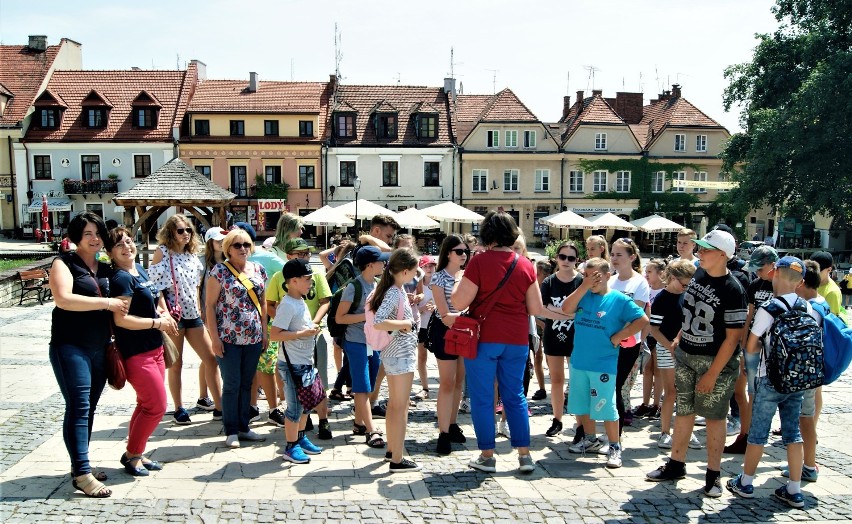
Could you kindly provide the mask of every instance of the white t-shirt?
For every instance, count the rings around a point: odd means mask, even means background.
[[[650,300],[650,287],[646,279],[635,271],[632,276],[626,280],[620,280],[617,274],[613,274],[609,280],[608,285],[610,289],[618,291],[626,295],[635,301],[639,301],[643,304],[642,309]],[[636,333],[631,337],[633,340],[628,339],[627,346],[631,346],[641,343],[641,333]]]
[[[424,296],[422,300],[418,305],[424,307],[431,302],[434,303],[434,300],[431,286],[427,282],[423,288],[423,292]],[[425,329],[428,325],[428,324],[433,312],[424,309],[421,313],[421,318],[420,325],[421,329]]]
[[[757,310],[754,316],[754,321],[751,329],[751,333],[761,338],[764,348],[769,347],[771,343],[771,327],[774,321],[773,317],[765,308],[761,306]],[[765,351],[760,351],[760,362],[757,373],[758,377],[766,376],[766,368]],[[802,299],[807,305],[808,312],[817,322],[821,327],[822,323],[822,318],[818,312],[812,308],[808,301]],[[796,293],[791,293],[781,296],[789,305],[793,305],[798,297]],[[786,305],[776,297],[771,300],[785,310],[787,310]]]

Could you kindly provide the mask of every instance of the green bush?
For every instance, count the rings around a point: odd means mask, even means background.
[[[563,239],[551,239],[545,247],[545,255],[551,259],[555,259],[557,254],[556,250],[560,244],[566,240]],[[584,243],[580,242],[574,241],[577,247],[579,256],[581,260],[585,259],[586,255]]]

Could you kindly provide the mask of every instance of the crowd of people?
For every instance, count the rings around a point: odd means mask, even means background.
[[[550,397],[552,422],[545,435],[553,438],[570,426],[574,432],[569,452],[606,454],[606,468],[622,467],[622,431],[639,417],[661,421],[657,447],[672,451],[664,465],[646,475],[650,482],[684,478],[688,448],[706,448],[705,495],[721,497],[720,463],[723,453],[746,454],[743,472],[726,484],[738,496],[752,497],[755,472],[776,410],[781,410],[781,437],[788,450],[788,483],[774,493],[789,506],[802,507],[801,481],[816,481],[816,430],[821,404],[821,388],[781,394],[767,378],[766,349],[771,345],[774,303],[803,303],[817,321],[823,311],[845,316],[839,287],[829,276],[835,265],[829,253],[818,252],[808,261],[779,256],[771,246],[757,247],[747,264],[734,257],[736,242],[730,229],[720,224],[701,239],[688,228],[678,233],[677,258],[643,260],[633,239],[590,236],[582,245],[568,240],[557,245],[551,259],[531,261],[517,225],[508,213],[487,212],[475,236],[451,234],[444,238],[437,257],[416,253],[413,236],[398,233],[399,226],[391,216],[374,216],[368,233],[319,253],[323,268],[309,264],[312,249],[301,237],[300,217],[283,213],[274,236],[258,248],[254,228],[242,222],[231,229],[209,228],[202,239],[187,216],[171,215],[157,234],[159,245],[147,270],[136,262],[137,249],[129,230],[120,226],[108,231],[100,216],[85,212],[73,218],[67,232],[77,249],[60,255],[53,263],[50,284],[56,302],[51,329],[50,360],[66,404],[62,433],[71,461],[72,486],[91,497],[110,497],[104,472],[92,470],[88,455],[94,414],[106,380],[106,346],[113,335],[137,399],[121,464],[128,475],[145,476],[165,466],[144,456],[147,441],[167,412],[166,375],[176,424],[192,424],[180,386],[185,342],[200,356],[198,407],[222,422],[226,448],[266,439],[250,427],[262,417],[258,403],[265,395],[268,423],[283,428],[284,460],[301,465],[324,450],[310,439],[332,441],[328,401],[353,403],[353,433],[373,448],[385,448],[389,472],[416,471],[421,467],[404,451],[409,406],[433,394],[426,371],[430,353],[438,364],[435,453],[446,456],[467,439],[458,422],[459,413],[469,411],[479,453],[468,465],[483,472],[496,472],[495,440],[504,435],[516,450],[519,472],[531,473],[529,386],[535,376],[534,401]],[[461,318],[479,321],[475,356],[460,357],[446,335]],[[641,371],[643,403],[631,410],[630,393]],[[706,444],[693,434],[694,425],[706,425]],[[377,401],[387,378],[387,404]],[[338,376],[329,382],[329,354]],[[175,354],[166,369],[166,348]],[[111,263],[98,261],[104,248]],[[551,383],[546,391],[544,363]],[[726,435],[737,437],[726,447]]]

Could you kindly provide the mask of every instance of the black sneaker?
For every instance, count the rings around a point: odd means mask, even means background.
[[[386,414],[386,409],[382,406],[379,404],[374,405],[371,410],[372,416],[374,418],[385,418]]]
[[[540,389],[535,392],[531,398],[533,400],[542,400],[546,398],[546,391],[542,389]]]
[[[554,418],[551,426],[546,432],[546,436],[551,437],[558,435],[562,431],[563,427],[562,422]]]
[[[646,416],[653,411],[653,408],[643,403],[632,411],[632,416],[636,418],[640,418]]]
[[[278,427],[285,427],[285,417],[283,412],[280,408],[276,408],[268,413],[268,422]]]
[[[646,480],[654,482],[657,482],[673,480],[677,480],[685,478],[685,468],[681,468],[677,470],[673,467],[669,467],[669,461],[666,464],[646,474]]]
[[[391,462],[392,458],[392,452],[388,451],[385,454],[384,461],[387,462]]]
[[[451,445],[451,437],[449,433],[441,432],[440,431],[439,435],[436,448],[436,452],[441,455],[448,455],[452,452]]]
[[[217,421],[218,421],[222,420],[223,416],[222,411],[220,410],[214,409],[212,412],[212,420]]]
[[[260,418],[260,412],[258,407],[253,406],[249,406],[249,412],[250,418],[249,423],[251,423],[259,420]]]
[[[212,411],[215,407],[213,400],[209,397],[202,397],[197,400],[196,405],[197,408],[207,411]]]
[[[174,415],[174,423],[178,425],[186,425],[191,424],[191,420],[189,415],[186,409],[182,407],[180,407],[175,410]]]
[[[450,424],[448,433],[452,443],[466,443],[466,438],[463,433],[458,424]]]
[[[412,472],[418,471],[422,468],[418,464],[408,459],[403,458],[399,463],[390,462],[389,469],[391,473]]]
[[[330,423],[326,420],[319,420],[318,438],[321,440],[331,440],[333,437],[332,433],[330,429]]]
[[[310,413],[307,417],[307,418],[304,431],[306,432],[311,431],[314,429],[314,425],[311,418]]]

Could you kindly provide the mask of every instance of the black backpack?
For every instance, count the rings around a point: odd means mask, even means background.
[[[782,394],[808,390],[823,385],[824,379],[823,348],[822,330],[817,322],[808,312],[807,302],[798,297],[792,306],[781,297],[777,297],[787,307],[786,311],[773,301],[763,307],[775,318],[770,330],[771,336],[769,347],[764,346],[766,365],[766,373],[774,389]]]
[[[347,324],[339,324],[336,320],[336,316],[343,292],[351,281],[355,288],[353,300],[350,307],[350,311],[357,309],[359,305],[363,291],[362,284],[356,277],[342,284],[332,296],[327,317],[327,324],[330,335],[335,338],[344,336],[347,328]]]

